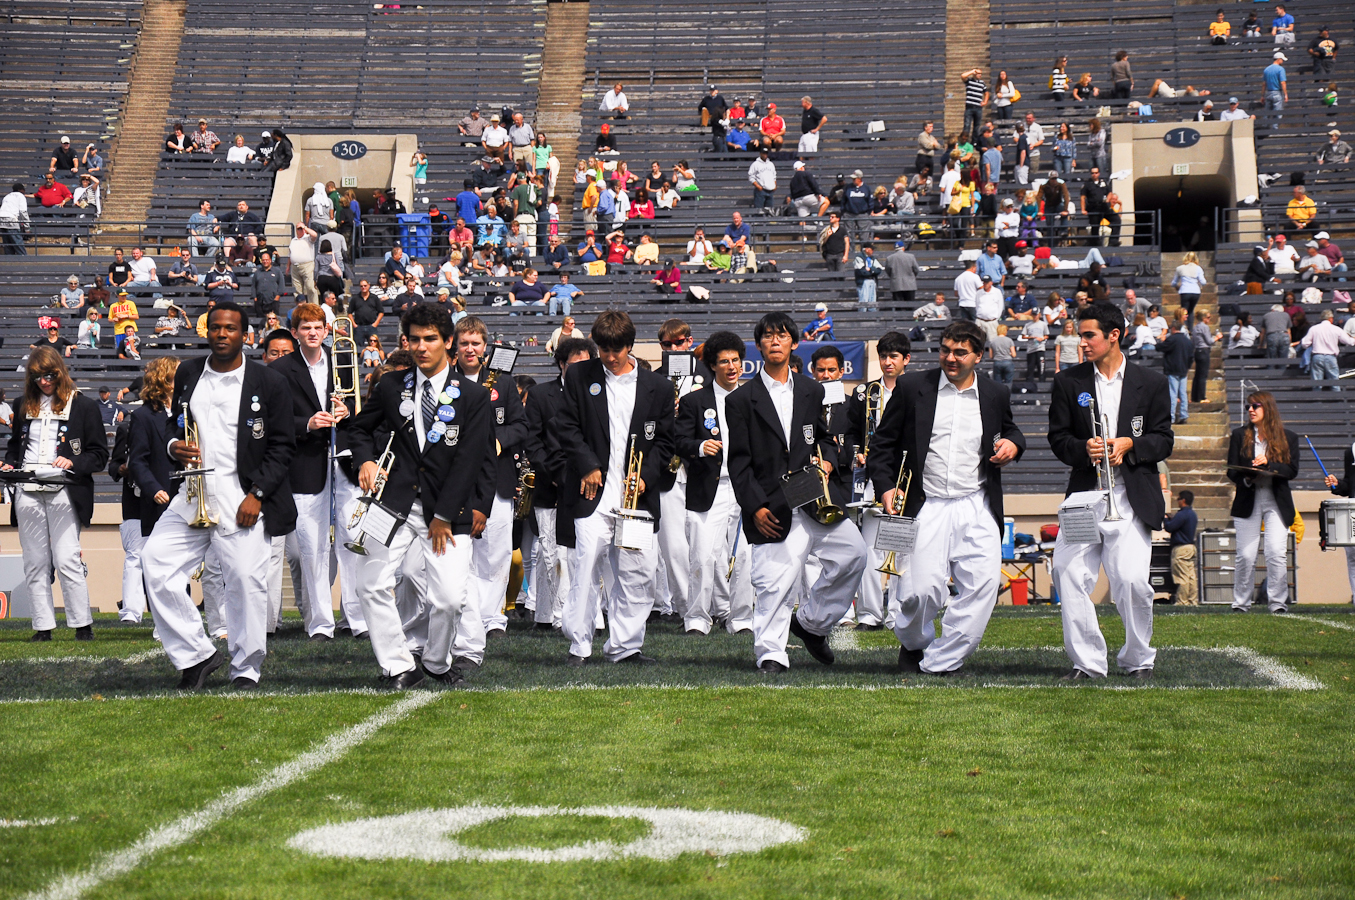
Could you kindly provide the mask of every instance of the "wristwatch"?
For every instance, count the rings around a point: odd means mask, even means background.
[[[249,493],[261,502],[264,498],[264,492],[259,486],[254,486],[250,489]]]

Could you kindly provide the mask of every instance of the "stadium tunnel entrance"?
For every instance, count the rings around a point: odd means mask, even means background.
[[[1219,210],[1230,207],[1231,182],[1221,175],[1189,175],[1142,178],[1134,183],[1135,208],[1140,212],[1155,211],[1161,252],[1166,253],[1189,251],[1214,251],[1218,240],[1216,229]]]

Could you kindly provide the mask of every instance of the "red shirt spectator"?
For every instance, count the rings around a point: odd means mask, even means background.
[[[620,264],[625,263],[631,254],[631,250],[622,239],[618,238],[609,243],[607,257],[606,261],[610,264]]]
[[[49,173],[44,184],[36,189],[34,196],[44,207],[57,207],[65,205],[71,201],[73,195],[65,185],[55,181]]]
[[[655,206],[653,200],[647,198],[642,202],[637,201],[632,203],[628,214],[628,218],[632,219],[636,218],[651,219],[655,218]]]
[[[763,135],[770,136],[775,136],[783,134],[786,129],[785,120],[775,113],[775,104],[769,105],[769,114],[761,119],[759,126],[759,130]]]

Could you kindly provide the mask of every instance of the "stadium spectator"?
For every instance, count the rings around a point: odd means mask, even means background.
[[[731,248],[723,242],[713,246],[703,261],[706,271],[715,272],[729,272],[732,264],[732,255]]]
[[[172,130],[172,134],[165,140],[165,151],[174,154],[178,154],[191,152],[192,146],[192,141],[185,133],[183,123],[175,123]]]
[[[239,286],[223,252],[218,252],[215,258],[214,265],[203,275],[203,284],[209,300],[219,303],[234,300],[234,292]]]
[[[491,114],[489,124],[481,131],[481,145],[485,155],[497,161],[501,166],[504,162],[509,141],[508,132],[501,124],[501,120],[499,114]]]
[[[952,318],[943,293],[936,293],[932,302],[919,307],[913,312],[913,319],[921,321],[948,321]]]
[[[1210,327],[1210,313],[1201,309],[1196,315],[1197,320],[1192,331],[1195,370],[1192,385],[1191,398],[1192,402],[1204,402],[1207,398],[1207,389],[1212,349],[1213,344],[1223,336]]]
[[[1352,149],[1349,143],[1341,139],[1342,133],[1338,130],[1334,129],[1328,132],[1328,142],[1322,146],[1316,155],[1316,161],[1320,164],[1343,163],[1349,163],[1352,155]]]
[[[1308,330],[1299,343],[1300,348],[1311,351],[1310,372],[1312,380],[1336,380],[1341,376],[1337,360],[1342,345],[1355,346],[1355,339],[1335,324],[1333,310],[1322,310],[1319,322]],[[1332,389],[1339,392],[1339,386]]]
[[[854,277],[858,301],[858,311],[864,312],[877,303],[877,282],[885,266],[875,257],[872,243],[867,242],[862,244],[854,260]]]
[[[101,191],[98,179],[87,172],[79,174],[79,185],[72,195],[72,205],[79,208],[87,209],[92,207],[96,217],[101,214]]]
[[[811,97],[804,95],[801,99],[801,135],[797,149],[799,153],[817,153],[821,128],[828,122],[827,116],[814,106]]]
[[[179,306],[172,304],[164,310],[164,315],[158,318],[154,327],[154,333],[156,337],[177,337],[181,334],[186,334],[193,331],[193,327],[189,320],[185,311]]]
[[[293,160],[294,154],[293,146],[289,138],[279,129],[273,129],[271,133],[272,145],[272,150],[263,168],[264,172],[278,172],[289,168]]]
[[[76,345],[77,349],[98,349],[101,331],[100,312],[97,307],[91,307],[87,310],[86,317],[80,323],[77,334]]]
[[[705,239],[704,229],[698,226],[694,232],[693,238],[687,243],[686,249],[687,258],[682,265],[700,266],[704,264],[706,258],[713,248],[711,243]]]
[[[746,127],[745,121],[741,119],[733,122],[733,129],[726,134],[726,150],[733,153],[742,153],[757,148],[757,141],[751,139]]]
[[[32,196],[45,208],[57,208],[66,206],[71,203],[73,196],[70,190],[63,184],[56,181],[52,172],[48,172],[44,177],[44,182],[35,192]]]
[[[827,200],[822,194],[818,184],[813,175],[807,172],[803,161],[798,160],[793,163],[793,172],[790,182],[787,202],[794,207],[795,213],[802,217],[821,215],[826,211],[828,205]]]
[[[530,124],[526,123],[522,114],[515,111],[507,131],[508,138],[512,148],[512,159],[515,164],[521,165],[526,164],[529,171],[535,168],[535,153],[533,146],[536,135],[534,130]]]
[[[545,285],[540,283],[539,276],[535,269],[528,268],[523,271],[522,278],[511,287],[509,293],[509,306],[546,306],[546,295],[548,291]]]
[[[122,341],[118,346],[117,358],[138,361],[142,359],[139,350],[139,340],[136,326],[133,324],[128,326]]]
[[[650,234],[642,232],[633,251],[633,261],[640,265],[650,265],[657,264],[660,251]]]
[[[964,110],[961,134],[976,140],[980,132],[983,110],[990,104],[991,92],[982,78],[982,69],[977,67],[966,71],[959,76],[964,89]]]
[[[259,245],[259,238],[263,231],[263,223],[258,214],[250,211],[247,201],[241,200],[236,205],[235,210],[226,213],[218,219],[219,229],[223,246],[229,251],[234,251],[237,247],[248,250],[251,256]]]
[[[935,152],[943,149],[942,143],[934,135],[934,122],[928,121],[924,125],[917,138],[918,149],[915,159],[915,173],[921,173],[924,168],[934,172]]]
[[[682,290],[681,281],[681,273],[672,257],[665,260],[663,268],[656,273],[654,278],[650,282],[660,294],[681,294]]]
[[[1178,495],[1178,512],[1164,518],[1162,528],[1170,534],[1171,564],[1173,580],[1177,587],[1174,597],[1174,604],[1185,606],[1198,606],[1198,588],[1196,558],[1197,549],[1195,544],[1198,519],[1193,509],[1194,492],[1183,489]]]
[[[700,192],[696,181],[695,171],[691,169],[686,160],[680,160],[672,169],[671,178],[674,188],[679,194]]]
[[[769,102],[767,114],[759,121],[758,128],[761,135],[760,146],[766,147],[772,150],[778,150],[782,148],[785,139],[786,125],[785,120],[776,113],[777,105]]]
[[[165,284],[172,287],[196,287],[200,282],[197,267],[193,264],[190,250],[186,247],[179,250],[179,257],[166,273]]]
[[[996,111],[996,115],[999,120],[1006,121],[1010,120],[1011,114],[1011,106],[1020,96],[1019,92],[1008,76],[1006,70],[999,70],[995,84],[996,93],[993,99],[993,106]]]
[[[1228,347],[1229,351],[1244,350],[1250,350],[1255,348],[1261,332],[1252,323],[1252,315],[1248,312],[1242,312],[1237,317],[1228,335]]]
[[[1216,20],[1209,25],[1208,33],[1212,45],[1227,45],[1231,32],[1231,25],[1227,22],[1224,10],[1219,8],[1216,13]]]
[[[1228,98],[1228,106],[1219,116],[1220,121],[1236,121],[1246,119],[1254,119],[1255,117],[1239,107],[1239,100],[1236,96]]]
[[[265,251],[260,254],[260,266],[253,274],[253,303],[256,314],[263,316],[270,312],[277,312],[279,305],[279,300],[284,290],[283,273],[274,266],[274,257],[271,252]]]
[[[68,180],[73,180],[78,175],[79,165],[79,158],[72,148],[69,136],[62,135],[58,146],[54,151],[49,163],[49,172]]]
[[[466,224],[468,220],[458,215],[453,227],[448,236],[450,248],[461,252],[464,258],[468,258],[472,255],[474,248],[474,233]]]
[[[1331,272],[1341,275],[1339,281],[1346,281],[1344,275],[1348,270],[1343,254],[1340,248],[1330,240],[1330,234],[1324,230],[1314,234],[1314,239],[1317,243],[1319,251],[1327,258]]]
[[[1330,81],[1334,76],[1336,57],[1340,45],[1331,37],[1327,25],[1319,27],[1318,35],[1308,45],[1307,51],[1312,61],[1312,73],[1318,81]]]
[[[747,179],[753,186],[752,206],[754,210],[771,210],[774,205],[777,180],[776,166],[769,160],[769,149],[761,148],[758,159],[752,162],[747,173]]]
[[[1295,20],[1293,16],[1287,13],[1284,4],[1276,4],[1276,15],[1271,22],[1271,34],[1274,38],[1275,45],[1292,45],[1295,40]]]
[[[3,240],[3,252],[7,255],[27,255],[24,240],[24,234],[30,226],[27,197],[24,184],[16,182],[11,185],[11,192],[0,201],[0,236]]]
[[[1273,54],[1272,63],[1263,70],[1263,80],[1265,107],[1271,114],[1271,130],[1278,130],[1283,111],[1288,100],[1287,77],[1284,65],[1288,57],[1277,49]]]
[[[1286,209],[1286,216],[1292,224],[1293,231],[1301,232],[1309,230],[1313,227],[1313,220],[1317,213],[1315,202],[1306,195],[1306,187],[1301,184],[1295,184],[1293,188],[1293,197],[1288,203]]]
[[[550,287],[549,292],[550,296],[547,313],[552,317],[561,313],[568,318],[571,313],[573,301],[585,295],[577,286],[571,283],[569,271],[561,270],[559,274],[559,283]]]
[[[842,225],[840,215],[836,212],[830,212],[828,225],[820,232],[817,243],[828,270],[836,272],[849,261],[851,241]]]
[[[135,323],[140,317],[135,303],[128,294],[126,290],[119,290],[116,300],[109,308],[109,319],[113,326],[115,337],[115,346],[121,346],[129,330],[135,331]]]
[[[1287,236],[1281,232],[1269,240],[1269,248],[1266,255],[1270,265],[1270,271],[1276,282],[1297,275],[1297,266],[1301,258],[1295,248],[1287,243]]]
[[[594,144],[594,153],[600,156],[605,155],[611,156],[618,155],[616,140],[608,123],[602,123],[599,129],[599,133],[595,139]]]
[[[576,327],[576,322],[573,316],[566,313],[560,326],[553,331],[544,348],[547,354],[553,354],[562,340],[573,338],[584,338],[585,334]]]
[[[212,213],[212,203],[205,199],[200,201],[198,211],[189,217],[186,228],[189,244],[195,256],[205,256],[213,254],[221,246],[220,233],[221,229],[218,220]]]
[[[161,285],[158,279],[157,269],[154,260],[145,254],[144,249],[139,246],[132,249],[132,260],[128,262],[132,279],[127,283],[128,287],[135,288],[144,287],[159,288]]]
[[[1134,84],[1134,80],[1128,51],[1121,50],[1116,52],[1115,60],[1110,67],[1110,79],[1112,83],[1112,99],[1127,99],[1131,96]]]
[[[483,132],[489,123],[482,117],[478,108],[472,107],[468,112],[467,116],[462,118],[458,123],[458,130],[462,136],[468,137],[475,140],[462,144],[466,146],[473,146],[482,145]]]
[[[820,302],[815,305],[815,316],[807,326],[802,330],[801,339],[806,341],[817,342],[833,340],[833,321],[828,312],[828,306],[824,303]]]
[[[1305,245],[1305,255],[1299,260],[1297,280],[1301,281],[1315,282],[1331,272],[1331,266],[1327,257],[1320,253],[1318,241],[1310,240]]]
[[[86,147],[83,155],[81,161],[88,173],[97,178],[102,178],[104,174],[103,164],[104,165],[103,157],[99,153],[96,144],[91,142]]]
[[[583,265],[593,262],[603,261],[606,255],[605,249],[597,244],[595,231],[590,229],[585,232],[585,239],[576,248],[576,256],[579,263]]]
[[[215,133],[209,130],[205,118],[199,118],[197,130],[192,137],[191,152],[206,153],[214,153],[220,144],[220,140]]]
[[[30,346],[34,348],[45,346],[49,346],[54,350],[66,357],[70,357],[74,348],[74,343],[60,335],[60,319],[50,316],[41,316],[38,323],[39,329],[44,333]]]
[[[1055,60],[1048,83],[1052,98],[1056,104],[1061,104],[1064,100],[1068,89],[1067,60],[1067,56],[1060,56]]]
[[[234,137],[232,145],[228,150],[226,160],[228,164],[243,166],[257,158],[254,150],[246,145],[244,135],[238,134]]]
[[[628,118],[629,101],[624,92],[624,85],[618,81],[603,97],[599,107],[600,112],[611,113],[617,119],[624,119]]]
[[[703,126],[709,126],[711,130],[712,151],[717,154],[726,152],[726,118],[729,107],[727,102],[720,94],[716,85],[708,85],[708,94],[698,103],[698,112],[701,117]],[[683,190],[678,184],[678,191]]]
[[[299,298],[305,298],[312,303],[318,302],[318,292],[315,280],[315,266],[317,233],[302,222],[297,222],[294,229],[294,235],[289,243],[289,254],[287,268],[294,294]]]

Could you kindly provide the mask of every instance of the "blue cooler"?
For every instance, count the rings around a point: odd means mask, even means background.
[[[1007,560],[1014,559],[1015,545],[1015,522],[1013,517],[1005,517],[1004,520],[1002,540],[1002,559]]]
[[[399,223],[399,240],[407,256],[419,259],[428,258],[432,232],[430,216],[426,213],[407,213],[396,216]]]

